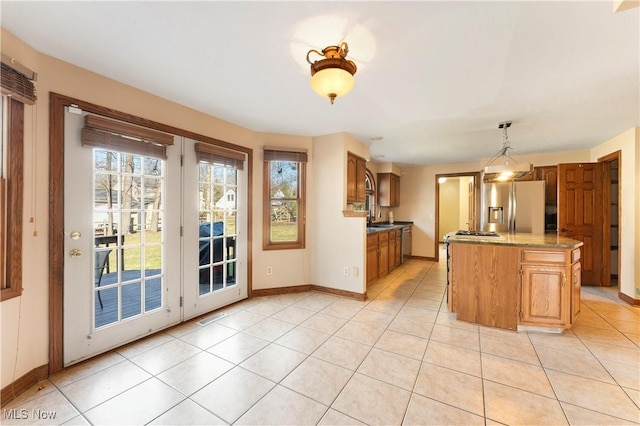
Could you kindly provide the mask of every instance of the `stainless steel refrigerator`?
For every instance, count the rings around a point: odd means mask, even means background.
[[[510,181],[508,182],[483,182],[482,186],[480,223],[482,231],[494,231],[500,233],[522,233],[545,234],[545,192],[544,181]]]

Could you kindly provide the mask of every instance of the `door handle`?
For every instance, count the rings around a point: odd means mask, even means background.
[[[82,256],[82,251],[79,249],[74,249],[70,250],[69,254],[71,258],[78,258]]]
[[[563,227],[564,228],[560,229],[560,232],[568,232],[569,230]]]

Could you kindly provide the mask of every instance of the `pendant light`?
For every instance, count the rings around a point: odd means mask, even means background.
[[[354,78],[357,68],[354,62],[345,59],[348,53],[348,46],[346,42],[342,42],[339,46],[328,46],[320,52],[314,49],[308,51],[306,59],[311,66],[311,87],[318,95],[329,98],[332,105],[337,97],[341,97],[347,94],[353,89],[354,83]],[[312,62],[309,55],[313,53],[318,55],[323,58]]]
[[[524,156],[512,148],[508,139],[507,130],[511,125],[511,120],[499,123],[498,128],[503,130],[502,147],[486,164],[483,171],[483,181],[504,181],[512,179],[519,179],[533,172],[533,164],[529,163]]]

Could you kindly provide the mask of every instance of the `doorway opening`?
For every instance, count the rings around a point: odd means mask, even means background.
[[[620,250],[620,217],[621,207],[620,188],[619,184],[620,178],[621,151],[617,151],[600,158],[597,161],[603,163],[604,167],[603,204],[603,255],[604,265],[602,285],[606,287],[617,287],[619,282],[620,261],[621,257]]]
[[[479,187],[481,180],[479,171],[478,172],[449,173],[436,174],[435,211],[434,260],[439,261],[441,248],[444,236],[448,233],[462,229],[469,230],[478,230],[479,224],[480,194]]]

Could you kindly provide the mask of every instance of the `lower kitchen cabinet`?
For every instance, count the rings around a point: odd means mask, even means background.
[[[378,248],[379,258],[379,277],[383,277],[389,273],[389,232],[383,232],[379,234]]]
[[[580,309],[580,290],[581,280],[580,249],[568,250],[546,250],[524,249],[521,252],[521,264],[520,273],[522,277],[522,289],[520,319],[519,323],[523,325],[530,325],[567,328],[574,322]]]
[[[395,236],[395,230],[391,230],[393,231],[389,231],[388,237],[389,245],[388,255],[389,271],[397,267],[396,262],[396,252],[398,248],[397,242]]]
[[[367,236],[367,257],[366,261],[367,267],[367,284],[385,276],[395,268],[400,265],[401,251],[401,230],[392,229],[388,231],[376,232]]]
[[[558,266],[522,265],[521,269],[522,277],[522,291],[521,322],[558,326],[562,326],[568,322],[569,308],[570,310],[568,295],[564,288],[566,284],[566,268]]]
[[[576,262],[572,264],[572,285],[571,308],[571,323],[575,322],[576,318],[580,311],[581,285],[581,262]],[[578,256],[580,253],[578,250]]]
[[[366,260],[367,266],[367,284],[368,284],[378,279],[379,275],[378,237],[378,234],[367,235],[367,256]]]
[[[400,266],[402,262],[402,229],[395,229],[396,250],[394,254],[393,268]]]

